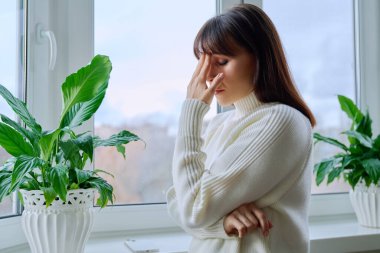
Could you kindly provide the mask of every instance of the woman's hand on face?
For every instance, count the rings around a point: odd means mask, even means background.
[[[264,236],[268,236],[270,230],[273,226],[271,222],[267,218],[262,210],[258,208],[252,203],[244,204],[233,211],[226,216],[223,223],[225,231],[228,235],[235,235],[241,238],[256,229],[260,228]]]
[[[215,91],[218,86],[224,78],[223,73],[219,73],[212,81],[209,87],[206,85],[207,76],[209,72],[211,64],[211,55],[209,54],[202,53],[195,71],[189,84],[187,90],[187,99],[198,99],[208,104],[211,104]]]

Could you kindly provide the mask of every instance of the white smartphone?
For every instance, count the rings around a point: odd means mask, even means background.
[[[125,246],[133,253],[148,253],[159,252],[159,248],[155,245],[154,241],[149,240],[145,239],[128,239],[124,241]]]

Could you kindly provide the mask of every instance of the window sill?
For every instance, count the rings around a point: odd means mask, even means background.
[[[311,253],[324,252],[359,252],[376,250],[380,250],[380,228],[378,229],[360,226],[354,214],[349,214],[345,215],[339,215],[319,217],[312,217],[310,220]]]
[[[359,226],[354,215],[351,214],[347,215],[316,217],[311,218],[310,223],[311,253],[324,252],[360,252],[380,249],[380,229],[376,229]],[[125,239],[140,239],[149,240],[160,247],[161,252],[186,252],[191,238],[180,230],[171,228],[171,229],[140,230],[124,232],[97,232],[93,233],[85,249],[85,253],[122,252],[128,252],[123,243]],[[29,253],[26,244],[3,251],[5,253],[17,252],[20,253]]]

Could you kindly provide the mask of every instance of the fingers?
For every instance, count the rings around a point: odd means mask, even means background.
[[[244,223],[242,222],[237,218],[236,217],[233,221],[233,225],[236,231],[237,231],[237,235],[241,238],[247,233],[247,229]]]
[[[210,83],[209,92],[211,92],[213,94],[220,83],[221,83],[224,78],[224,74],[222,73],[218,73],[218,74],[213,80],[211,84]]]
[[[252,205],[246,204],[241,206],[236,210],[234,211],[235,215],[240,219],[240,221],[244,223],[247,228],[248,232],[250,232],[255,229],[259,227],[259,222],[257,218],[252,211],[251,206]]]
[[[224,74],[220,73],[213,79],[209,87],[207,87],[206,80],[208,75],[211,68],[211,63],[212,55],[203,53],[194,72],[193,76],[187,88],[187,98],[190,99],[194,98],[199,99],[208,104],[211,104],[213,98],[217,87],[221,83],[224,78]]]
[[[271,222],[267,218],[265,214],[262,210],[258,208],[252,203],[242,205],[236,209],[225,218],[224,224],[225,230],[227,234],[234,234],[240,237],[244,236],[251,231],[260,227],[262,232],[264,236],[269,236],[269,231],[273,226]]]
[[[211,102],[212,100],[216,89],[223,79],[224,77],[223,73],[219,73],[214,79],[211,84],[209,88],[205,90],[203,98],[201,100],[209,104],[211,104]]]
[[[254,216],[247,213],[244,214],[240,214],[240,213],[235,217],[245,226],[241,229],[245,229],[243,231],[244,235],[252,231],[258,227],[258,222]]]
[[[247,220],[247,223],[245,223],[247,226],[248,232],[250,232],[259,227],[259,223],[257,219],[252,213],[252,212],[249,211],[245,213],[245,216]]]
[[[204,61],[198,76],[200,82],[206,82],[207,76],[207,74],[209,70],[211,58],[211,55],[207,54],[206,55]]]
[[[202,68],[205,58],[206,54],[202,53],[199,60],[195,70],[193,74],[193,78],[194,77],[198,76]]]
[[[263,235],[266,236],[268,235],[270,227],[270,223],[265,214],[262,210],[256,207],[255,205],[251,203],[250,206],[251,209],[253,213],[257,219],[260,225]]]
[[[241,238],[248,232],[247,229],[246,225],[237,217],[233,214],[231,214],[227,216],[224,221],[224,228],[227,234],[230,235],[235,235]]]

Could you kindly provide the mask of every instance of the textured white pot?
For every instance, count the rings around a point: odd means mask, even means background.
[[[380,187],[372,184],[367,188],[363,183],[359,183],[355,186],[355,190],[350,189],[350,198],[352,205],[357,217],[359,224],[368,227],[380,228]]]
[[[43,192],[38,190],[32,191],[27,191],[21,190],[25,208],[22,214],[22,227],[31,249],[31,253],[83,253],[85,244],[89,237],[93,222],[93,209],[94,189],[68,190],[67,201],[65,202],[58,198],[47,209],[45,202]]]

